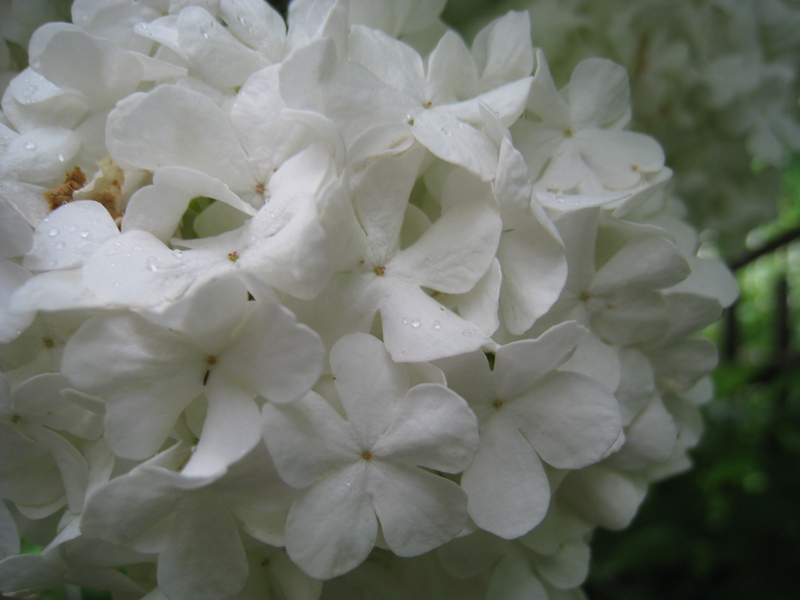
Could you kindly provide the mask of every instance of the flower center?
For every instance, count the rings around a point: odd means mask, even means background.
[[[203,379],[203,385],[206,385],[212,368],[217,362],[217,357],[212,355],[207,357],[205,364],[208,366],[204,374]]]

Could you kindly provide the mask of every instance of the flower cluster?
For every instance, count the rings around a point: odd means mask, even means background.
[[[701,229],[708,229],[716,244],[727,254],[739,252],[746,235],[755,225],[775,217],[780,175],[788,153],[800,151],[800,113],[797,100],[800,95],[800,5],[789,0],[702,0],[682,3],[669,0],[611,0],[603,3],[590,0],[511,0],[494,6],[524,8],[530,12],[533,41],[544,49],[556,77],[565,83],[574,67],[586,57],[602,56],[624,65],[631,79],[634,129],[653,135],[665,148],[669,165],[675,172],[674,185],[687,210],[687,218]]]
[[[656,140],[628,129],[631,113],[627,72],[607,59],[591,58],[577,64],[567,85],[558,89],[543,52],[532,47],[528,14],[511,12],[487,24],[469,45],[439,20],[444,1],[295,0],[285,20],[262,0],[177,1],[75,0],[71,23],[49,23],[35,31],[29,45],[30,66],[12,80],[3,96],[0,126],[0,592],[17,593],[69,583],[114,591],[120,598],[170,599],[468,598],[581,598],[593,529],[626,527],[652,482],[684,469],[702,427],[697,406],[709,398],[715,347],[697,334],[736,297],[735,283],[721,262],[697,257],[698,237],[671,209],[670,172]],[[20,554],[20,537],[45,548],[38,554]]]

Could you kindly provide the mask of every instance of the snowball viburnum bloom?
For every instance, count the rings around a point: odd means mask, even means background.
[[[657,141],[644,134],[622,130],[630,118],[628,78],[624,69],[608,60],[591,58],[582,62],[574,69],[568,86],[560,92],[556,90],[541,50],[537,56],[537,68],[527,106],[528,111],[540,118],[539,123],[520,119],[512,129],[515,143],[527,160],[535,184],[538,188],[585,194],[632,188],[641,182],[646,174],[658,172],[664,167],[664,153]]]
[[[193,474],[220,472],[251,449],[260,438],[255,395],[277,402],[288,402],[308,391],[321,371],[322,346],[316,333],[296,323],[290,311],[271,300],[248,301],[243,283],[234,277],[214,281],[161,315],[151,314],[147,318],[133,314],[100,315],[87,321],[66,344],[62,369],[77,388],[106,398],[106,438],[117,455],[143,460],[158,451],[172,430],[178,417],[194,399],[204,394],[208,400],[208,412],[198,448],[183,472]]]
[[[407,127],[415,138],[435,155],[450,163],[461,166],[487,182],[493,177],[497,159],[497,150],[482,130],[481,105],[510,125],[522,112],[530,85],[533,59],[527,14],[510,14],[493,22],[477,35],[471,52],[456,34],[447,32],[425,62],[415,50],[403,42],[362,26],[353,26],[348,41],[348,57],[337,57],[332,39],[324,39],[299,51],[285,62],[280,75],[281,91],[289,106],[315,111],[334,119],[349,147],[361,134],[380,140],[380,146],[390,146],[399,128]]]
[[[450,387],[465,398],[479,419],[481,440],[474,460],[463,474],[461,484],[469,496],[469,514],[479,527],[508,539],[516,538],[528,532],[543,519],[550,503],[550,487],[543,463],[562,469],[577,469],[601,460],[619,438],[622,425],[617,402],[611,393],[592,379],[575,373],[557,371],[557,367],[564,362],[586,331],[574,321],[555,326],[535,340],[521,340],[499,347],[492,370],[483,353],[473,353],[441,361]]]
[[[456,484],[428,470],[456,473],[467,467],[478,444],[477,421],[464,400],[440,383],[422,383],[411,386],[411,369],[393,362],[380,340],[366,334],[353,334],[344,337],[331,349],[331,364],[337,398],[330,402],[313,391],[296,401],[285,405],[264,405],[263,413],[264,437],[281,479],[304,492],[290,510],[286,524],[286,548],[292,560],[313,577],[327,579],[353,569],[365,559],[378,539],[378,521],[386,544],[398,556],[414,556],[428,551],[455,537],[466,524],[466,493]]]
[[[350,331],[369,331],[376,313],[380,313],[385,345],[395,361],[422,362],[477,349],[492,342],[476,325],[443,306],[426,289],[441,293],[463,293],[471,290],[489,268],[498,244],[502,223],[489,185],[460,169],[448,176],[442,194],[443,214],[413,243],[401,249],[401,232],[408,205],[408,197],[418,175],[423,153],[417,144],[401,152],[375,160],[361,173],[354,186],[353,208],[347,207],[332,236],[338,245],[335,254],[341,261],[331,282],[315,301],[290,305],[330,343]]]

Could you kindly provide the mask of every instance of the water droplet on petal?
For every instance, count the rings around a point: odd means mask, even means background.
[[[90,233],[88,230],[84,229],[82,230],[81,230],[79,235],[80,235],[81,238],[86,239],[89,237]]]
[[[155,272],[159,270],[160,261],[157,257],[153,256],[149,256],[146,260],[146,264],[148,268],[151,272]]]
[[[183,252],[180,250],[178,249],[174,249],[173,248],[172,253],[176,258],[181,259],[183,255]]]
[[[58,161],[63,163],[65,160],[65,158],[63,154],[59,152],[57,155],[57,159]]]
[[[402,321],[403,325],[408,324],[408,320],[407,318],[403,318]]]
[[[59,230],[56,228],[52,228],[48,231],[48,235],[51,237],[54,237],[58,235],[59,234]]]
[[[441,133],[447,136],[452,136],[452,133],[449,127],[445,126],[441,128]]]
[[[29,141],[24,144],[24,148],[27,150],[35,150],[37,147],[36,143],[33,142],[33,141]]]
[[[58,242],[55,247],[59,250],[63,249],[65,244],[63,243],[65,242]]]
[[[420,320],[415,318],[411,320],[411,326],[415,328],[419,328],[421,324]]]
[[[433,329],[437,330],[441,329],[441,323],[437,320],[436,319],[433,323]]]

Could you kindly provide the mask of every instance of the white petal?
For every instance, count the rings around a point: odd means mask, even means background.
[[[4,178],[11,178],[33,183],[44,183],[63,178],[65,166],[71,164],[81,147],[81,137],[73,131],[59,127],[41,127],[21,134],[9,144],[0,162],[0,172]]]
[[[531,568],[528,562],[518,553],[514,552],[506,555],[493,571],[487,592],[486,600],[549,600],[550,597],[540,581]]]
[[[14,518],[4,502],[0,504],[0,561],[6,557],[19,554],[20,548],[20,536]]]
[[[140,61],[131,53],[122,49],[111,41],[90,35],[76,26],[73,30],[59,32],[52,36],[38,57],[32,57],[32,66],[49,80],[62,89],[75,92],[88,104],[98,109],[112,107],[115,101],[132,93],[140,83],[143,75],[143,67]]]
[[[415,556],[431,550],[454,538],[463,528],[467,518],[466,495],[458,485],[446,479],[423,470],[389,461],[376,460],[367,466],[367,484],[375,512],[381,524],[381,530],[388,546],[397,556]]]
[[[221,89],[232,89],[244,83],[249,75],[267,65],[267,61],[257,52],[241,43],[206,10],[198,6],[188,6],[179,12],[177,24],[178,43],[194,69],[204,80]]]
[[[432,298],[415,285],[410,284],[387,282],[387,290],[380,306],[381,320],[386,347],[396,362],[423,362],[473,351],[485,345],[493,345],[493,341],[474,324],[461,318]]]
[[[31,273],[18,264],[5,260],[0,260],[0,343],[7,343],[19,336],[22,332],[34,320],[36,306],[14,299],[20,289],[24,290],[26,282],[31,281]],[[45,295],[50,291],[46,290]]]
[[[468,466],[478,445],[477,419],[462,398],[444,386],[435,384],[421,384],[412,388],[400,402],[391,424],[372,449],[373,455],[445,472],[454,473],[460,472]]]
[[[481,83],[486,87],[495,87],[500,84],[525,77],[531,74],[534,64],[534,52],[531,44],[530,17],[527,12],[510,11],[503,16],[494,20],[476,35],[472,45],[472,52],[481,77]]]
[[[597,271],[588,292],[592,294],[605,294],[632,285],[650,288],[665,288],[676,284],[690,274],[690,268],[686,261],[679,253],[674,243],[664,237],[656,235],[641,235],[629,241],[604,264]]]
[[[559,488],[559,495],[584,518],[589,522],[613,530],[623,529],[628,526],[635,515],[647,491],[647,485],[634,475],[628,475],[600,465],[596,465],[568,475]]]
[[[446,31],[428,57],[427,64],[427,100],[432,101],[438,106],[444,103],[451,103],[466,98],[472,98],[478,90],[478,81],[479,77],[474,60],[464,42],[463,38],[453,31]]]
[[[260,51],[268,60],[276,62],[281,58],[286,38],[286,25],[280,14],[268,4],[259,0],[221,0],[220,5],[220,15],[237,38],[246,43],[251,47]]]
[[[643,469],[653,464],[665,463],[674,453],[679,434],[678,429],[673,419],[660,400],[656,399],[649,404],[625,430],[625,443],[620,450],[609,457],[607,464],[623,470],[636,470]]]
[[[552,78],[544,53],[541,49],[536,49],[536,67],[526,108],[540,117],[542,121],[550,127],[557,129],[562,132],[571,126],[569,107],[563,96],[558,93]]]
[[[45,272],[28,279],[13,295],[10,302],[10,307],[16,318],[26,321],[22,328],[27,325],[33,317],[36,311],[53,311],[94,308],[107,308],[109,304],[90,291],[85,284],[81,268],[57,271]],[[11,287],[2,286],[2,289],[12,291]],[[14,265],[20,271],[24,270],[20,267]]]
[[[176,515],[158,558],[158,584],[170,598],[195,598],[199,600],[214,600],[235,593],[244,586],[248,571],[245,553],[235,521],[221,500],[212,493],[187,496],[175,507]]]
[[[235,195],[225,183],[193,169],[181,167],[167,167],[157,171],[153,178],[153,184],[139,189],[129,200],[122,223],[122,232],[133,229],[148,231],[165,243],[173,236],[190,201],[197,197],[205,197],[215,199],[240,211],[245,215],[255,215],[255,210]]]
[[[259,394],[270,401],[282,403],[294,400],[309,390],[321,373],[324,349],[316,333],[306,326],[297,324],[292,314],[285,307],[261,301],[256,312],[242,326],[244,331],[223,353],[218,362],[219,367],[227,370],[251,384]]]
[[[569,356],[578,343],[587,335],[587,330],[575,321],[565,321],[549,329],[534,340],[522,340],[504,345],[497,350],[494,368],[494,379],[497,393],[501,399],[509,399],[530,389],[535,382],[560,366]]]
[[[413,120],[412,131],[417,140],[435,155],[449,163],[457,165],[476,175],[483,181],[488,181],[494,177],[497,165],[498,155],[496,148],[485,135],[467,123],[433,108],[415,113]]]
[[[606,188],[614,190],[631,188],[641,182],[644,174],[658,172],[664,165],[664,151],[655,139],[640,133],[628,131],[602,130],[593,128],[575,132],[574,139],[581,157],[589,167],[600,179]]]
[[[405,92],[422,102],[424,93],[423,88],[425,76],[422,58],[412,47],[382,32],[359,25],[353,25],[348,39],[348,48],[349,60],[359,63],[391,87]]]
[[[558,298],[565,284],[567,275],[567,264],[562,244],[532,217],[526,222],[519,223],[520,227],[511,231],[507,231],[502,235],[496,256],[501,264],[503,276],[500,297],[500,309],[504,324],[512,334],[520,334],[529,329],[538,318],[547,312]]]
[[[318,579],[329,579],[353,569],[366,559],[374,544],[377,534],[377,520],[366,487],[366,462],[360,459],[353,464],[323,479],[296,501],[289,513],[286,526],[286,549],[293,561],[309,575]]]
[[[186,88],[173,85],[163,85],[146,94],[134,94],[119,102],[108,118],[106,143],[111,155],[120,166],[154,171],[164,166],[180,166],[197,170],[222,181],[235,190],[251,189],[256,184],[246,155],[234,134],[227,116],[217,105],[206,96]]]
[[[196,272],[201,265],[207,271],[214,264],[188,252],[182,254],[172,251],[152,234],[134,229],[106,242],[86,263],[83,270],[86,287],[98,296],[109,302],[137,307],[156,306],[166,301],[178,299],[196,280]],[[222,252],[218,262],[226,260]]]
[[[265,404],[262,410],[262,423],[265,441],[278,472],[284,481],[295,488],[307,487],[332,470],[359,460],[363,449],[354,441],[349,428],[344,420],[324,398],[312,391],[290,404],[283,405]]]
[[[622,429],[617,401],[609,391],[589,378],[577,374],[557,372],[542,379],[531,393],[508,404],[507,410],[512,411],[518,420],[520,429],[544,461],[558,468],[575,469],[600,461],[618,438]]]
[[[225,377],[215,373],[208,381],[206,388],[206,395],[208,399],[208,410],[197,447],[191,458],[182,471],[183,475],[187,477],[201,476],[206,477],[224,474],[229,466],[243,457],[261,440],[261,433],[259,408],[250,396],[244,393]]]
[[[481,433],[481,442],[474,460],[462,475],[461,484],[469,498],[469,514],[479,527],[506,539],[512,539],[527,533],[543,519],[550,502],[550,486],[540,459],[525,437],[507,419],[497,419],[489,424]]]
[[[600,58],[591,58],[583,61],[576,66],[572,73],[568,87],[568,95],[572,125],[576,130],[591,126],[606,127],[625,124],[630,115],[628,74],[625,69],[609,60]]]
[[[80,200],[63,205],[55,210],[38,225],[34,233],[34,247],[24,259],[23,263],[27,268],[35,271],[73,268],[80,265],[106,241],[119,235],[119,230],[107,210],[98,201]]]
[[[446,185],[445,194],[451,199],[452,205],[413,245],[397,254],[389,263],[386,270],[387,276],[393,276],[395,271],[403,278],[438,291],[449,293],[463,293],[469,291],[490,267],[499,242],[502,223],[498,212],[490,203],[490,188],[459,172],[454,172]]]
[[[371,335],[356,333],[342,337],[333,347],[330,354],[331,369],[334,377],[334,384],[349,423],[357,434],[359,441],[367,448],[371,447],[386,430],[387,426],[395,415],[409,389],[409,378],[405,368],[393,362],[381,341]]]
[[[623,288],[619,292],[595,298],[591,296],[586,304],[592,314],[592,327],[601,338],[610,343],[625,346],[654,340],[667,332],[668,316],[664,299],[659,292],[643,288]]]
[[[21,256],[30,251],[33,243],[32,233],[30,227],[27,223],[22,215],[10,204],[4,201],[0,201],[0,257],[6,258],[11,257]]]

